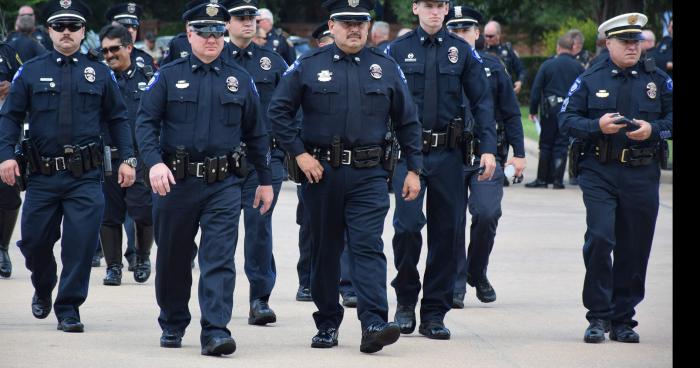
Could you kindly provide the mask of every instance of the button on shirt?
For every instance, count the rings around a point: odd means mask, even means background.
[[[275,135],[279,138],[283,148],[293,157],[305,152],[305,145],[325,147],[331,145],[334,136],[340,137],[346,147],[374,145],[383,145],[390,118],[410,169],[422,169],[421,138],[420,125],[417,119],[416,111],[404,78],[395,61],[385,55],[366,48],[354,55],[347,55],[334,44],[307,53],[294,63],[285,73],[271,101],[268,113]],[[360,99],[351,98],[349,94],[359,91],[349,91],[348,78],[348,69],[351,63],[356,63]],[[305,113],[300,134],[295,120],[296,114],[300,106]],[[347,123],[357,124],[350,132],[361,132],[352,141],[348,139]]]
[[[443,28],[433,37],[437,45],[437,121],[433,127],[423,127],[440,133],[446,131],[448,123],[454,118],[465,114],[462,108],[463,92],[473,108],[474,117],[480,129],[481,149],[483,153],[496,153],[496,131],[493,112],[493,102],[489,89],[489,83],[485,74],[481,59],[469,45],[460,38],[449,33]],[[397,39],[389,45],[386,53],[398,62],[407,80],[409,89],[417,106],[419,119],[423,122],[427,114],[425,100],[425,86],[427,53],[430,36],[419,26],[417,29]]]
[[[130,67],[125,72],[115,72],[116,77],[120,92],[127,108],[131,134],[132,132],[132,140],[135,148],[137,148],[135,134],[135,121],[142,95],[145,90],[150,79],[143,69],[132,63]],[[112,145],[111,135],[105,133],[105,144]]]
[[[221,156],[229,153],[239,146],[242,140],[247,144],[249,157],[255,166],[261,185],[271,185],[271,176],[269,166],[269,141],[259,114],[258,96],[251,76],[239,66],[219,57],[205,68],[202,62],[192,54],[163,66],[153,77],[142,97],[136,120],[136,130],[141,156],[148,168],[163,162],[162,153],[174,154],[178,146],[184,146],[192,161],[202,161],[206,157]],[[206,146],[204,150],[195,149],[196,138],[203,128],[207,128],[209,132]],[[211,99],[200,98],[199,94],[201,81],[211,78],[210,91]],[[197,113],[203,109],[210,109],[209,119],[204,118]]]
[[[38,57],[25,64],[16,75],[8,97],[0,113],[0,162],[14,157],[14,146],[19,138],[24,120],[28,113],[29,135],[37,146],[40,155],[54,157],[63,155],[63,147],[58,144],[59,129],[59,108],[60,104],[62,64],[69,58],[72,65],[71,95],[72,117],[71,132],[69,139],[72,145],[82,145],[99,141],[101,133],[100,121],[105,123],[119,150],[126,156],[133,155],[133,151],[126,107],[117,85],[114,75],[106,65],[89,59],[86,55],[76,53],[68,57],[54,51]]]

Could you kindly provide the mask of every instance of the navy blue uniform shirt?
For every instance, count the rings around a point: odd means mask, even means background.
[[[135,47],[133,47],[131,54],[131,60],[132,64],[135,64],[140,67],[149,66],[155,71],[156,67],[153,58],[149,54],[142,50]]]
[[[306,53],[288,69],[273,96],[268,113],[274,131],[284,149],[293,157],[306,152],[305,145],[326,147],[330,145],[334,136],[339,136],[347,147],[374,145],[383,145],[390,118],[395,130],[409,169],[422,169],[421,132],[414,104],[401,71],[395,61],[383,54],[365,47],[355,55],[347,55],[334,44]],[[351,62],[357,62],[360,91],[360,105],[349,107],[348,69]],[[355,124],[361,124],[363,134],[354,142],[347,141],[346,121],[349,113]],[[295,121],[297,112],[301,106],[304,114],[301,134]]]
[[[41,43],[30,36],[23,33],[17,32],[12,38],[8,38],[8,42],[19,54],[21,59],[25,62],[35,57],[43,54],[48,52]]]
[[[282,77],[288,66],[284,59],[277,53],[268,49],[260,47],[253,42],[245,49],[241,49],[233,43],[227,43],[223,51],[233,61],[244,68],[253,78],[260,97],[260,107],[261,117],[265,125],[268,135],[272,136],[272,128],[267,117],[267,111],[275,89]]]
[[[266,47],[271,50],[279,54],[285,60],[287,64],[291,65],[296,59],[296,52],[293,46],[290,46],[287,39],[284,35],[282,30],[278,28],[273,28],[267,35]]]
[[[673,123],[673,83],[670,77],[659,68],[652,72],[645,72],[642,62],[624,71],[618,67],[609,58],[592,66],[573,83],[559,115],[559,126],[570,136],[594,143],[602,134],[599,125],[599,118],[607,113],[618,112],[617,102],[620,97],[619,89],[625,78],[631,78],[632,84],[630,99],[630,112],[618,111],[630,119],[640,119],[649,122],[652,127],[652,133],[649,139],[643,142],[633,141],[626,137],[624,128],[614,135],[612,142],[615,147],[625,147],[630,145],[651,146],[661,139],[668,139],[672,137]]]
[[[475,120],[480,128],[481,152],[496,154],[496,132],[493,110],[493,100],[489,90],[489,83],[484,72],[482,59],[471,46],[462,39],[446,31],[444,27],[433,37],[438,44],[436,63],[438,67],[437,80],[438,84],[437,123],[431,130],[445,132],[448,124],[453,118],[464,115],[462,108],[463,91],[469,101]],[[424,109],[424,100],[426,57],[426,51],[430,36],[420,27],[418,28],[397,39],[390,44],[386,51],[400,66],[407,79],[408,85],[418,109],[419,120],[423,123]]]
[[[180,33],[169,41],[167,54],[163,58],[160,64],[162,66],[180,58],[185,58],[189,56],[191,52],[191,46],[188,40],[186,33]]]
[[[85,55],[77,52],[68,58],[55,50],[36,58],[22,66],[14,78],[9,95],[0,113],[0,162],[14,157],[14,146],[19,138],[24,120],[28,113],[29,133],[41,156],[57,157],[63,155],[64,149],[58,144],[59,128],[59,106],[60,102],[62,62],[72,62],[72,133],[71,144],[82,145],[99,141],[101,134],[101,121],[106,124],[117,147],[125,157],[132,157],[133,149],[126,107],[119,91],[114,75],[106,65],[90,59]]]
[[[0,41],[0,81],[11,81],[14,75],[22,64],[22,60],[17,51],[8,44]]]
[[[488,45],[486,51],[500,58],[504,63],[509,74],[514,81],[519,81],[523,82],[525,79],[525,70],[520,59],[513,49],[511,43],[509,43],[495,45],[489,46]]]
[[[135,121],[141,98],[143,93],[146,89],[149,81],[152,76],[153,72],[147,73],[144,69],[133,63],[125,72],[114,72],[119,88],[127,108],[132,139],[135,149],[137,149],[135,126]],[[110,136],[106,133],[105,138],[105,144],[111,145],[112,141]]]
[[[178,146],[184,146],[192,161],[203,161],[205,157],[219,156],[232,152],[243,141],[247,144],[249,156],[256,168],[261,185],[271,185],[271,176],[269,166],[269,141],[263,124],[259,116],[259,98],[251,76],[239,66],[221,57],[211,62],[212,84],[202,88],[211,88],[211,100],[200,99],[200,86],[205,76],[203,63],[194,54],[162,66],[155,74],[142,97],[136,120],[136,131],[141,157],[148,168],[163,162],[162,153],[174,155]],[[208,144],[204,151],[197,151],[195,147],[195,134],[202,124],[209,124]],[[203,109],[210,109],[210,120],[205,120],[197,113]]]
[[[538,114],[539,106],[543,98],[554,95],[563,98],[567,96],[569,88],[577,77],[586,70],[583,67],[571,54],[563,53],[555,57],[547,60],[540,66],[532,86],[530,100],[530,114],[534,115]]]

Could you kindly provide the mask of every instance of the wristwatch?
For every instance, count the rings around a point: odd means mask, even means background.
[[[410,169],[412,170],[407,170],[414,173],[419,176],[422,174],[423,170],[421,169]]]
[[[122,161],[122,163],[127,165],[135,169],[137,166],[138,162],[136,158],[134,157],[130,157],[132,158],[128,158]]]

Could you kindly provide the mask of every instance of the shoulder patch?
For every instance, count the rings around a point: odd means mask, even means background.
[[[287,69],[283,74],[283,76],[286,76],[295,70],[300,64],[300,60],[297,59],[292,65],[287,68]]]
[[[569,97],[567,97],[564,101],[561,108],[560,112],[565,112],[567,107],[569,103]]]
[[[250,80],[250,84],[254,93],[256,97],[259,97],[259,94],[253,79],[251,76]]]
[[[581,79],[580,77],[576,79],[572,85],[569,90],[568,96],[572,96],[581,86]]]
[[[673,82],[671,78],[669,78],[666,82],[666,87],[669,92],[672,92],[673,90]]]
[[[481,57],[478,53],[476,49],[470,46],[472,53],[472,54],[477,61],[482,64],[483,64],[483,61]]]
[[[116,79],[116,77],[113,71],[110,69],[109,71],[111,78],[114,82],[116,84],[118,83]]]
[[[407,85],[407,80],[404,73],[403,72],[398,63],[395,64],[398,70],[400,76],[403,82]]]
[[[155,83],[159,80],[160,73],[161,72],[157,71],[149,81],[147,87],[146,86],[146,91],[149,91]]]
[[[16,73],[15,74],[12,80],[12,84],[13,83],[18,79],[21,74],[23,70],[24,66],[20,66]]]

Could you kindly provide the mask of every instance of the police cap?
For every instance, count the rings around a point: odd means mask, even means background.
[[[604,33],[608,39],[611,38],[618,38],[624,40],[643,40],[642,31],[642,27],[646,24],[648,19],[646,15],[639,13],[627,13],[611,18],[600,25],[598,29],[599,33]]]
[[[329,29],[328,24],[329,23],[325,22],[321,24],[312,32],[312,37],[317,40],[321,40],[323,37],[332,36]]]
[[[139,20],[143,14],[143,10],[141,6],[134,3],[121,3],[113,6],[109,8],[105,14],[106,19],[109,21],[115,21],[123,25],[130,25],[139,26]]]
[[[454,6],[450,8],[447,18],[446,25],[448,29],[461,29],[468,28],[472,26],[477,26],[483,23],[483,17],[481,13],[472,7],[466,6]]]
[[[85,5],[81,0],[52,0],[44,7],[44,12],[47,16],[47,23],[50,23],[60,21],[68,21],[86,23],[86,18],[90,16],[91,12],[87,5]]]
[[[258,3],[258,0],[226,0],[223,5],[227,8],[231,16],[241,17],[250,16],[257,16],[260,14],[257,7]]]
[[[371,19],[370,11],[374,8],[374,0],[327,0],[321,5],[330,12],[330,20],[346,21],[369,22]]]
[[[208,32],[226,32],[225,24],[230,20],[230,15],[226,8],[215,0],[211,0],[208,2],[202,2],[201,0],[199,5],[195,5],[183,14],[182,19],[188,23],[188,25],[195,28],[199,31]]]

